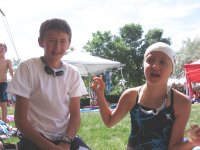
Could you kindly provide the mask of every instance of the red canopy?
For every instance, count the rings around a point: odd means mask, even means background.
[[[191,98],[193,98],[193,96],[192,83],[196,83],[200,82],[200,59],[194,62],[189,64],[185,64],[184,66],[185,70],[185,74],[187,82],[187,84],[189,88],[190,99]]]

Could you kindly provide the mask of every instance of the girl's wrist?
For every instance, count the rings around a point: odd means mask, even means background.
[[[188,140],[188,142],[191,146],[192,149],[196,147],[197,146],[199,145],[194,141],[192,140]]]

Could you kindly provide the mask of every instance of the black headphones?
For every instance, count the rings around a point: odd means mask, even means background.
[[[57,71],[56,72],[45,63],[45,60],[43,56],[40,57],[40,58],[44,66],[44,69],[47,74],[52,75],[55,77],[58,76],[62,76],[64,73],[63,64],[61,61],[61,68],[57,69],[59,70]]]

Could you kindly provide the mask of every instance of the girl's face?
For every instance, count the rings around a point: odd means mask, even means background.
[[[144,60],[144,74],[147,81],[147,82],[156,83],[167,83],[168,79],[171,74],[173,70],[173,65],[170,58],[165,54],[162,52],[156,51],[152,51],[154,52],[150,52]]]
[[[43,40],[39,39],[39,44],[44,50],[44,55],[46,59],[53,61],[60,61],[63,56],[65,53],[67,49],[69,49],[70,44],[69,39],[69,35],[67,33],[59,31],[47,31],[45,35]]]

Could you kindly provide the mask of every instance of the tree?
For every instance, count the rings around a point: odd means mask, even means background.
[[[161,41],[169,44],[171,43],[169,38],[163,38],[163,30],[159,29],[150,29],[144,37],[142,27],[140,24],[136,24],[130,23],[132,24],[127,24],[123,26],[123,27],[119,29],[119,35],[112,35],[110,31],[103,32],[97,31],[98,32],[92,34],[92,40],[88,41],[86,45],[84,47],[85,50],[89,52],[93,55],[101,57],[108,59],[115,60],[120,62],[124,65],[123,69],[123,73],[124,77],[127,82],[126,86],[129,87],[140,85],[144,83],[143,66],[143,59],[144,53],[147,47],[152,44],[156,42]],[[116,72],[113,79],[115,84],[117,84],[121,78],[119,70],[118,72]]]
[[[125,72],[124,76],[128,84],[127,84],[129,87],[142,84],[143,80],[143,71],[142,67],[143,57],[144,52],[142,51],[141,46],[143,42],[142,35],[143,33],[142,26],[138,24],[126,24],[124,27],[120,28],[120,33],[121,37],[125,44],[127,48],[127,50],[125,54],[125,58],[123,64],[125,64],[124,68],[124,72]]]
[[[128,58],[128,63],[126,58],[125,72],[127,72],[126,80],[130,83],[129,86],[135,86],[143,84],[145,80],[144,81],[143,66],[143,58],[146,48],[150,46],[152,44],[159,41],[164,42],[168,44],[170,44],[170,39],[168,38],[163,38],[163,30],[161,29],[150,29],[144,37],[143,39],[142,37],[142,33],[143,33],[141,25],[137,24],[130,24],[126,25],[120,29],[120,34],[125,43],[129,48],[128,54],[127,52],[125,57]],[[135,83],[132,82],[134,81]]]
[[[192,42],[191,39],[188,38],[185,42],[184,40],[183,43],[182,47],[176,54],[177,61],[176,62],[176,67],[175,74],[174,72],[175,77],[179,78],[184,76],[184,65],[187,64],[191,63],[199,59],[200,59],[200,38],[198,37],[196,37]]]
[[[19,57],[18,59],[14,59],[12,60],[12,64],[14,71],[14,73],[21,62],[22,61]]]

